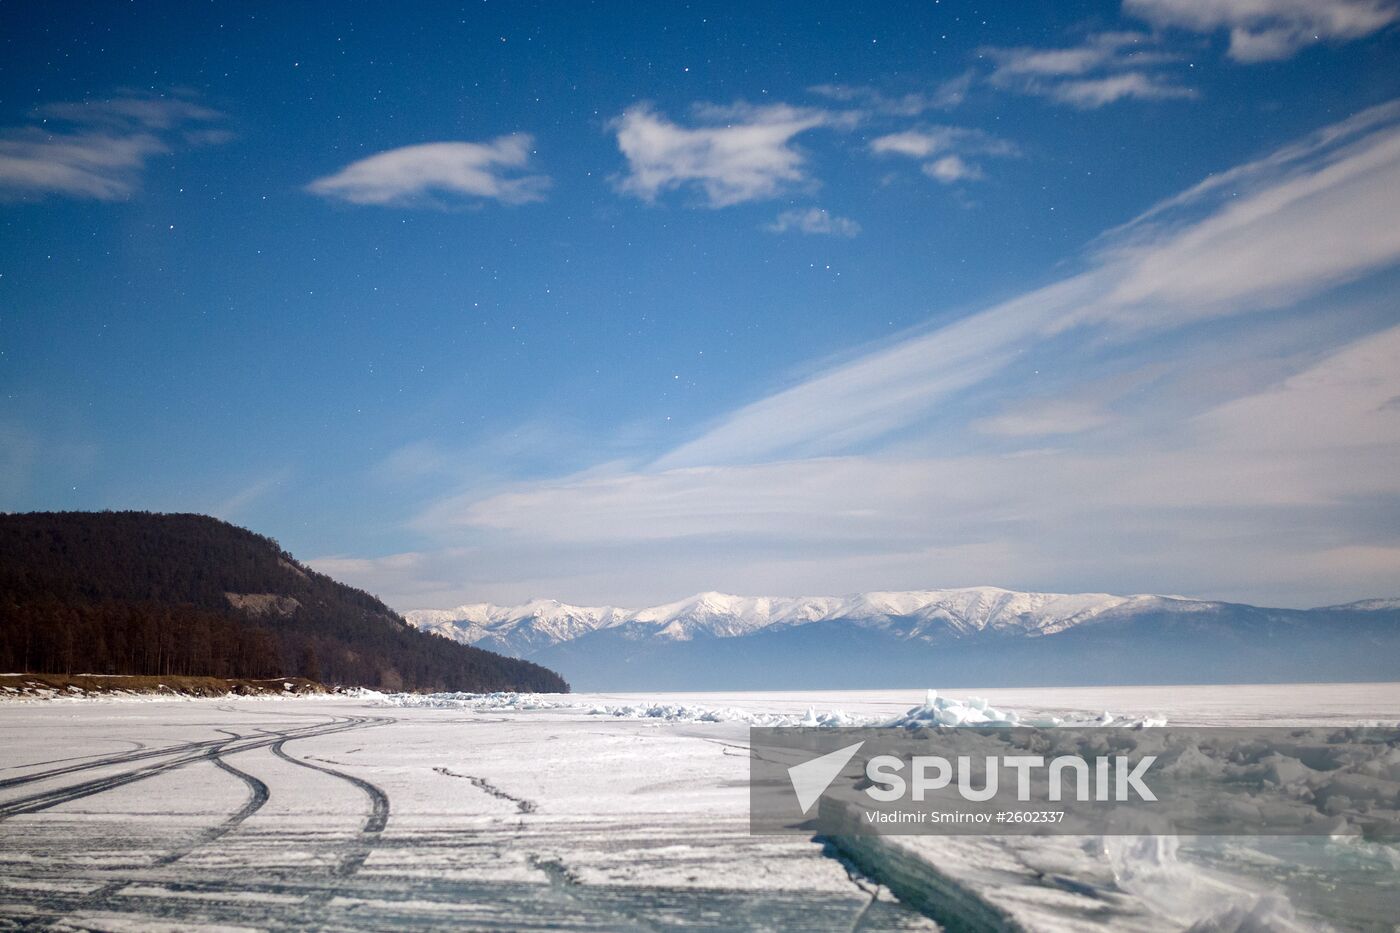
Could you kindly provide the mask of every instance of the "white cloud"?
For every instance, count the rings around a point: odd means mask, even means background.
[[[700,189],[708,206],[715,208],[775,197],[793,186],[808,182],[803,155],[791,145],[795,136],[817,127],[837,125],[840,120],[826,111],[777,105],[763,107],[701,108],[696,114],[704,121],[716,124],[685,128],[665,118],[644,104],[629,109],[611,124],[629,171],[618,182],[618,189],[650,202],[666,191],[691,187]]]
[[[976,422],[971,426],[976,430],[987,434],[1014,437],[1038,437],[1079,433],[1103,426],[1111,422],[1111,416],[1099,406],[1085,401],[1061,399],[1054,399],[1029,403]]]
[[[884,135],[872,140],[870,144],[871,151],[877,155],[888,154],[901,155],[913,158],[926,158],[935,154],[957,150],[966,153],[1001,155],[1013,155],[1017,151],[1012,144],[975,129],[951,126],[923,126],[915,129]]]
[[[1239,61],[1252,62],[1285,59],[1305,46],[1324,41],[1345,41],[1367,36],[1400,19],[1400,6],[1392,0],[1124,0],[1124,11],[1160,27],[1178,27],[1204,33],[1228,28],[1230,35],[1229,55]]]
[[[946,184],[952,184],[960,181],[977,180],[984,177],[983,171],[976,165],[968,163],[959,156],[955,155],[949,155],[926,164],[922,168],[924,173],[937,180]]]
[[[1094,109],[1127,98],[1151,100],[1189,99],[1198,96],[1194,90],[1174,84],[1158,76],[1142,72],[1126,72],[1103,77],[1062,81],[1044,86],[1043,94],[1056,100],[1086,109]]]
[[[1217,448],[1289,459],[1301,453],[1366,457],[1366,450],[1394,450],[1400,438],[1400,325],[1355,342],[1304,370],[1264,390],[1224,404],[1193,419],[1193,430]],[[1395,487],[1394,477],[1361,476],[1355,467],[1351,476],[1333,478],[1329,481],[1345,488],[1356,482],[1379,482],[1377,491]]]
[[[130,197],[137,188],[142,170],[153,156],[170,152],[177,144],[198,145],[226,141],[229,131],[207,125],[222,120],[223,114],[184,98],[126,96],[117,98],[48,104],[36,112],[37,125],[0,129],[0,198],[31,199],[53,195],[111,201]]]
[[[945,110],[959,106],[964,102],[974,80],[974,73],[969,71],[938,84],[932,90],[911,92],[899,95],[890,95],[872,87],[835,84],[821,84],[808,89],[813,93],[840,103],[853,104],[885,116],[908,117],[919,116],[931,110]]]
[[[873,140],[870,145],[871,151],[877,154],[896,154],[916,158],[922,158],[940,149],[946,148],[951,144],[944,133],[908,131],[884,135]]]
[[[1102,378],[1091,378],[1060,394],[1048,393],[1029,396],[1024,390],[993,415],[973,419],[968,426],[972,431],[986,436],[1009,438],[1047,438],[1078,434],[1112,425],[1121,425],[1123,421],[1114,410],[1127,396],[1144,391],[1144,387],[1156,384],[1171,368],[1160,363],[1154,363],[1111,374]],[[1203,380],[1194,379],[1191,384],[1199,389]],[[1232,385],[1252,384],[1247,378]],[[1238,375],[1242,367],[1233,361]]]
[[[519,133],[499,137],[487,143],[443,142],[407,146],[382,152],[355,162],[337,172],[308,184],[308,192],[358,205],[413,206],[438,204],[442,195],[457,199],[489,199],[511,204],[542,200],[550,181],[546,176],[519,174],[529,163],[533,138],[527,134]]]
[[[1008,142],[989,135],[979,130],[950,126],[924,126],[918,128],[879,136],[870,142],[870,150],[877,155],[894,155],[923,160],[940,156],[924,163],[921,169],[925,174],[945,184],[981,179],[985,174],[979,165],[967,161],[966,156],[979,155],[1004,157],[1017,154],[1016,148]]]
[[[848,238],[857,236],[861,229],[859,224],[854,220],[834,215],[823,209],[813,208],[788,210],[781,213],[766,228],[769,232],[780,233],[794,231],[806,234],[839,236]]]
[[[1079,45],[1059,48],[1020,47],[986,47],[979,51],[995,64],[988,80],[994,86],[1027,94],[1041,96],[1084,109],[1094,109],[1124,99],[1163,100],[1195,97],[1196,91],[1178,84],[1163,72],[1162,67],[1176,61],[1178,56],[1160,49],[1152,36],[1134,32],[1104,32],[1088,36]]]
[[[1057,48],[1025,47],[985,47],[980,51],[996,63],[993,79],[1003,81],[1019,76],[1050,77],[1078,76],[1106,69],[1135,68],[1175,61],[1176,57],[1157,48],[1151,36],[1136,32],[1103,32],[1089,35],[1077,46]]]

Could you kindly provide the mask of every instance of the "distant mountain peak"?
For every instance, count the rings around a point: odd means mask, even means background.
[[[993,586],[797,597],[746,596],[710,591],[647,608],[579,606],[539,598],[517,606],[470,604],[455,609],[408,612],[410,623],[454,640],[551,665],[590,689],[818,689],[924,684],[932,679],[965,685],[1242,682],[1303,679],[1386,680],[1400,676],[1400,599],[1375,599],[1311,610],[1265,608],[1170,595],[1024,592]]]
[[[1020,592],[992,586],[910,591],[876,591],[840,596],[792,597],[749,597],[708,590],[677,601],[640,609],[576,606],[549,599],[533,599],[516,607],[477,603],[446,610],[418,610],[405,613],[412,624],[463,642],[521,655],[608,628],[628,627],[633,636],[683,641],[702,636],[726,638],[746,636],[765,629],[841,620],[868,627],[889,628],[898,620],[909,627],[911,637],[974,632],[986,629],[1013,631],[1028,634],[1051,634],[1131,603],[1168,597]]]

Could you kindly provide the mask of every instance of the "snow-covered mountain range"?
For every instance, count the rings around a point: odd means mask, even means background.
[[[576,688],[595,690],[690,690],[938,686],[1393,680],[1400,679],[1400,599],[1378,599],[1308,610],[1273,609],[1171,596],[1031,593],[988,587],[869,593],[840,597],[740,597],[711,592],[650,608],[586,607],[539,599],[514,608],[482,604],[407,613],[409,620],[421,629],[504,654],[527,658],[561,672]]]
[[[990,586],[939,590],[865,593],[841,597],[743,597],[708,591],[680,601],[642,609],[574,606],[543,598],[510,608],[480,602],[446,610],[419,610],[406,613],[408,620],[420,629],[499,652],[521,656],[601,630],[624,629],[630,638],[686,641],[699,636],[742,637],[773,627],[790,627],[834,620],[926,641],[943,636],[995,631],[1027,635],[1048,635],[1088,622],[1110,611],[1147,607],[1170,599],[1178,612],[1216,604],[1167,597],[1015,592]]]

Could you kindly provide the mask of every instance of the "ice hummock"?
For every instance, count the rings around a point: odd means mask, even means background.
[[[675,722],[712,723],[741,723],[753,726],[823,728],[846,727],[883,727],[911,729],[940,726],[1031,726],[1038,727],[1112,725],[1123,727],[1163,725],[1163,719],[1118,717],[1109,712],[1087,717],[1026,716],[1015,710],[996,708],[983,696],[958,699],[941,695],[934,689],[928,689],[923,702],[894,717],[845,713],[842,709],[821,710],[811,705],[803,714],[756,708],[668,702],[582,703],[565,695],[504,692],[494,693],[387,694],[377,696],[376,703],[404,708],[449,708],[523,712],[547,710],[579,711],[597,716]]]

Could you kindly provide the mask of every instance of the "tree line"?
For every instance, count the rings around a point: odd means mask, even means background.
[[[256,679],[296,675],[326,683],[392,690],[492,690],[565,691],[569,686],[549,669],[418,631],[372,595],[337,582],[298,563],[273,540],[203,515],[133,512],[0,514],[0,670],[30,672],[208,676]],[[286,611],[251,612],[235,608],[228,595],[268,594],[295,600]]]

